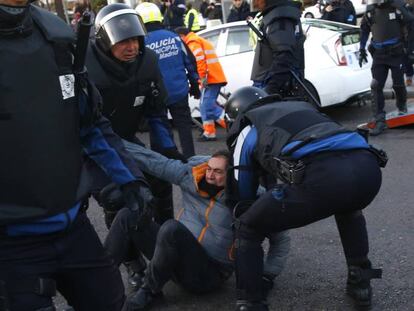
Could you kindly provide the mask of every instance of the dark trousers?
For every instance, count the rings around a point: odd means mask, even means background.
[[[270,190],[259,198],[246,212],[241,215],[236,223],[236,238],[238,239],[236,251],[236,275],[239,298],[257,301],[265,299],[261,288],[261,276],[263,272],[263,252],[261,244],[266,233],[301,227],[333,215],[335,216],[346,258],[350,262],[354,263],[366,259],[368,254],[368,237],[365,220],[361,210],[370,204],[380,189],[381,181],[381,173],[375,157],[369,151],[352,151],[316,155],[307,166],[303,183],[291,185],[280,185]]]
[[[178,133],[183,154],[187,158],[195,155],[194,144],[192,134],[192,122],[191,113],[188,102],[188,96],[182,100],[178,102],[168,106],[169,111],[172,117],[173,123],[177,129]]]
[[[403,59],[403,55],[391,55],[387,56],[383,55],[378,55],[379,52],[375,52],[373,58],[373,64],[371,68],[372,76],[373,79],[371,85],[372,99],[372,106],[374,117],[376,121],[385,121],[385,100],[383,91],[389,70],[391,71],[393,86],[396,97],[396,104],[398,109],[404,110],[406,106],[406,95],[407,97],[406,88],[404,82]]]
[[[124,259],[123,256],[128,255],[128,250],[131,244],[138,251],[142,252],[150,261],[146,272],[145,283],[154,291],[160,291],[167,281],[172,279],[188,291],[196,293],[202,293],[209,292],[217,288],[222,284],[225,274],[220,264],[213,261],[207,254],[201,245],[188,229],[178,221],[174,220],[169,220],[160,226],[152,221],[142,228],[133,229],[134,225],[134,219],[130,219],[133,214],[128,209],[124,209],[119,212],[112,225],[105,242],[105,247],[119,265]]]
[[[0,237],[0,280],[4,282],[7,293],[8,302],[12,311],[19,311],[36,310],[52,306],[52,295],[39,287],[39,279],[56,281],[56,287],[72,306],[78,311],[105,310],[110,311],[121,310],[124,300],[124,287],[118,268],[113,265],[113,261],[107,255],[95,231],[85,213],[81,212],[69,230],[62,233],[27,237]]]

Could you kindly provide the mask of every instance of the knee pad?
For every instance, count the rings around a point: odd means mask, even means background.
[[[379,84],[377,80],[376,79],[372,79],[370,86],[371,90],[373,91],[377,91],[379,86]]]

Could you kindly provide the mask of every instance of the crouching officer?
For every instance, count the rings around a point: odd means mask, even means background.
[[[125,150],[119,138],[112,132],[109,122],[100,116],[97,107],[98,93],[88,81],[84,71],[81,75],[73,68],[73,52],[74,35],[71,29],[58,17],[23,0],[0,0],[0,144],[2,148],[0,158],[0,310],[22,311],[27,310],[54,310],[52,298],[58,289],[76,310],[121,310],[124,298],[124,290],[120,273],[106,254],[94,229],[87,218],[82,202],[89,191],[88,172],[85,168],[84,155],[96,162],[116,184],[120,185],[127,204],[132,210],[137,211],[145,205],[143,193],[147,187],[143,176]]]
[[[258,0],[256,4],[263,18],[259,28],[262,35],[258,42],[256,47],[251,76],[251,80],[255,81],[255,85],[265,89],[269,94],[276,93],[283,95],[291,93],[294,85],[292,71],[302,78],[304,75],[304,51],[303,46],[305,39],[302,29],[300,20],[301,12],[301,2],[297,1],[263,0]]]
[[[372,0],[367,7],[367,10],[362,19],[361,26],[361,35],[359,64],[362,68],[362,64],[367,61],[366,45],[370,32],[372,32],[372,38],[368,49],[373,58],[373,63],[371,68],[372,76],[371,88],[373,113],[375,121],[375,126],[370,133],[373,137],[382,133],[386,129],[384,104],[385,102],[383,90],[388,74],[389,69],[392,75],[393,87],[396,97],[396,104],[400,115],[407,114],[407,94],[404,79],[403,65],[404,61],[404,44],[403,39],[406,30],[412,32],[411,26],[414,17],[400,0],[385,1],[381,0]]]
[[[376,197],[381,185],[381,174],[378,153],[384,154],[369,146],[363,137],[357,133],[348,130],[319,112],[310,103],[299,101],[282,101],[276,96],[266,97],[266,93],[258,88],[248,87],[236,91],[229,100],[226,106],[226,116],[230,121],[227,142],[233,156],[233,176],[229,180],[230,197],[229,206],[234,208],[236,248],[237,311],[268,310],[262,289],[261,276],[263,272],[263,254],[261,243],[266,234],[303,226],[334,215],[336,220],[348,266],[347,292],[359,306],[371,306],[371,292],[370,279],[381,277],[381,270],[372,269],[368,256],[368,239],[365,219],[361,211]],[[269,183],[265,184],[268,191],[257,199],[250,201],[248,195],[255,193],[259,184],[259,176],[263,180],[281,179],[282,184]]]
[[[356,13],[353,5],[351,1],[347,0],[326,0],[327,7],[324,7],[321,19],[331,21],[356,25]]]

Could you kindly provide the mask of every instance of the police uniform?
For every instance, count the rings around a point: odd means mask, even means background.
[[[229,178],[230,197],[237,219],[235,223],[236,235],[236,271],[238,295],[238,310],[267,310],[264,302],[261,279],[263,271],[263,255],[261,244],[266,234],[304,226],[330,216],[335,215],[349,270],[366,273],[368,285],[370,277],[379,277],[379,271],[371,269],[371,265],[368,259],[368,240],[364,217],[361,211],[374,199],[381,186],[381,172],[376,158],[370,151],[370,147],[362,136],[355,132],[351,132],[317,111],[310,103],[295,101],[276,101],[272,99],[241,113],[230,127],[227,143],[233,155],[233,176]],[[282,180],[282,185],[271,182],[263,182],[268,191],[256,199],[256,191],[260,180],[265,181]],[[365,285],[366,295],[358,302],[362,304],[370,304],[370,288]],[[349,293],[354,295],[353,280],[350,276],[348,280]],[[361,284],[354,285],[358,290]]]
[[[103,102],[103,113],[110,121],[115,132],[123,139],[143,145],[136,134],[143,122],[148,121],[151,148],[165,155],[165,156],[183,159],[182,155],[177,150],[167,118],[166,106],[167,94],[158,65],[157,54],[144,46],[144,38],[145,30],[143,25],[138,25],[140,29],[134,30],[138,21],[137,13],[124,4],[113,4],[105,7],[98,14],[95,22],[97,31],[97,40],[92,45],[87,56],[87,66],[90,72],[90,76],[96,85],[102,96]],[[120,35],[114,37],[118,39],[138,36],[140,45],[139,53],[133,62],[120,62],[114,58],[109,50],[112,43],[106,43],[106,25],[112,29],[107,31]],[[158,198],[156,212],[159,223],[173,216],[172,189],[171,185],[160,180],[146,175],[154,195]],[[102,26],[100,21],[105,20],[105,16],[114,16],[108,20]],[[131,33],[127,32],[125,25],[130,25]],[[115,15],[120,11],[121,15]]]
[[[251,76],[251,80],[256,82],[257,85],[263,88],[270,94],[275,93],[284,94],[289,93],[292,89],[292,77],[291,70],[303,78],[304,74],[304,51],[303,46],[305,38],[302,29],[300,19],[301,13],[300,8],[302,3],[295,1],[290,1],[268,0],[266,9],[261,13],[263,19],[260,28],[264,38],[260,39],[256,47]]]
[[[388,74],[388,69],[392,73],[393,87],[396,97],[396,104],[400,114],[405,114],[407,111],[406,100],[407,94],[404,82],[403,64],[404,58],[404,44],[403,40],[404,28],[404,23],[408,22],[411,14],[403,7],[397,8],[389,3],[384,3],[380,4],[372,4],[368,6],[361,23],[361,40],[360,47],[361,55],[364,55],[367,40],[370,32],[372,32],[372,39],[368,49],[372,55],[373,59],[373,63],[371,68],[372,76],[371,88],[373,113],[377,124],[370,134],[375,135],[380,134],[385,128],[385,102],[383,90]]]
[[[93,99],[96,95],[91,84],[86,84],[87,80],[74,73],[72,47],[74,40],[74,33],[60,18],[35,6],[17,7],[0,5],[0,143],[2,149],[0,159],[0,310],[54,310],[52,298],[57,288],[76,310],[120,310],[123,302],[123,284],[118,270],[107,256],[94,229],[87,218],[82,202],[90,190],[89,173],[86,169],[84,155],[96,162],[116,184],[125,185],[137,180],[144,182],[143,176],[124,150],[118,137],[114,135],[107,120],[100,116]],[[87,89],[87,95],[80,85]]]
[[[177,34],[169,30],[164,29],[161,23],[163,18],[159,9],[154,3],[141,3],[136,8],[136,10],[143,20],[147,29],[148,33],[145,39],[145,43],[148,48],[155,52],[158,58],[158,63],[168,95],[167,102],[167,106],[172,118],[174,125],[177,129],[183,153],[187,159],[195,154],[193,137],[192,136],[192,123],[191,113],[188,102],[188,96],[190,89],[189,85],[196,86],[198,91],[198,75],[195,67],[190,60],[186,49],[183,43]]]
[[[356,25],[356,13],[353,5],[351,1],[347,0],[343,1],[343,0],[337,1],[330,1],[328,5],[332,7],[332,11],[327,11],[325,7],[321,19],[326,20],[342,23]]]

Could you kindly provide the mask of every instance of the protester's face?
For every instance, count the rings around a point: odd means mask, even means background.
[[[233,3],[234,7],[239,8],[241,7],[242,1],[243,0],[233,0]]]
[[[126,62],[134,60],[138,54],[139,50],[139,43],[138,38],[130,38],[117,43],[113,46],[112,45],[111,51],[114,57],[120,61]]]
[[[254,7],[260,11],[263,11],[265,9],[266,5],[266,0],[254,0],[254,4],[253,2]]]
[[[223,157],[212,157],[208,162],[208,167],[206,173],[206,182],[209,184],[214,185],[218,187],[224,187],[226,184],[227,167],[228,163],[227,159]]]
[[[4,5],[15,6],[23,6],[27,5],[28,1],[26,0],[0,0],[0,4]]]

